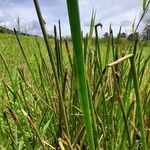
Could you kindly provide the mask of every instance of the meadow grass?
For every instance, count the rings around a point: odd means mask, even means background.
[[[60,126],[60,121],[59,104],[56,85],[53,79],[54,78],[44,44],[43,38],[38,39],[27,37],[19,37],[27,58],[26,61],[20,50],[17,42],[13,35],[2,35],[2,37],[8,37],[3,40],[3,48],[1,52],[1,72],[0,76],[1,80],[1,110],[1,146],[10,149],[16,149],[22,145],[22,149],[24,147],[40,148],[43,142],[43,147],[50,149],[62,145],[67,149],[80,147],[82,149],[83,146],[88,148],[83,118],[82,115],[82,107],[80,106],[78,93],[77,78],[75,70],[71,43],[66,41],[66,43],[62,42],[64,55],[63,68],[63,80],[61,90],[63,97],[68,122],[68,126],[70,137],[65,136],[67,133],[62,121]],[[97,129],[96,131],[98,136],[96,140],[101,148],[109,149],[113,149],[114,147],[127,149],[129,145],[133,148],[140,148],[141,144],[140,124],[137,110],[139,109],[136,103],[136,98],[132,81],[132,76],[129,61],[127,60],[115,66],[118,70],[117,72],[109,69],[105,70],[105,65],[106,59],[105,54],[107,50],[107,42],[99,41],[100,49],[102,53],[102,60],[103,72],[101,72],[92,52],[88,49],[86,69],[91,72],[86,73],[88,85],[89,97],[92,100],[96,125]],[[149,146],[149,96],[150,93],[149,88],[149,52],[148,48],[149,42],[146,47],[144,43],[138,43],[135,61],[137,75],[136,79],[139,83],[139,92],[140,100],[142,104],[141,108],[143,112],[144,126],[144,131],[147,141],[147,146]],[[130,49],[121,50],[122,44],[118,44],[120,54],[119,58],[122,57],[130,51]],[[53,48],[55,41],[49,40]],[[128,41],[124,41],[124,45],[128,46]],[[111,55],[108,62],[113,62]],[[130,143],[128,136],[130,131]],[[12,46],[10,43],[11,39],[13,42]],[[135,47],[131,46],[131,50]],[[92,50],[94,51],[94,45]],[[120,106],[120,100],[122,101]],[[30,70],[28,65],[30,65]]]
[[[94,25],[94,20],[95,16],[94,11],[91,20],[90,34],[82,38],[81,33],[78,6],[77,1],[72,2],[68,0],[67,2],[70,21],[70,26],[72,34],[72,40],[64,40],[62,37],[60,21],[54,28],[54,39],[48,38],[38,2],[34,0],[34,2],[43,34],[43,38],[39,37],[35,37],[19,36],[15,31],[15,35],[0,34],[0,98],[1,102],[0,107],[0,143],[1,149],[57,149],[67,149],[71,150],[76,149],[88,149],[93,150],[106,149],[111,150],[115,149],[119,150],[126,149],[141,149],[145,150],[150,148],[150,108],[150,78],[149,74],[150,68],[150,53],[149,51],[150,43],[145,41],[141,42],[136,39],[132,41],[113,37],[113,32],[110,25],[110,30],[109,37],[105,39],[99,39],[98,35],[100,24]],[[95,35],[93,39],[92,34]]]

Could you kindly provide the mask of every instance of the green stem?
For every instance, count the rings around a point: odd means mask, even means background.
[[[43,36],[47,50],[49,58],[52,68],[54,75],[56,85],[58,94],[59,96],[59,101],[61,109],[60,112],[60,116],[62,112],[64,119],[64,120],[66,131],[68,137],[70,137],[69,132],[68,126],[68,122],[65,110],[64,102],[63,101],[61,92],[60,87],[60,83],[58,77],[58,76],[55,65],[54,59],[52,54],[52,50],[49,44],[48,37],[46,31],[44,22],[41,11],[39,5],[38,1],[37,0],[33,0],[37,14],[39,21],[40,25],[43,35]]]
[[[136,71],[135,66],[134,59],[132,56],[130,59],[131,67],[131,69],[133,77],[133,81],[135,93],[136,97],[137,109],[138,116],[137,114],[139,121],[141,135],[142,147],[143,150],[147,150],[146,139],[144,128],[144,122],[142,109],[142,105],[140,100],[139,87]]]
[[[77,72],[78,81],[80,100],[83,111],[84,118],[86,131],[88,143],[89,144],[89,148],[90,150],[94,150],[95,149],[95,145],[94,142],[92,126],[91,117],[89,103],[89,99],[88,95],[86,79],[85,74],[85,69],[84,65],[83,52],[81,36],[81,31],[79,15],[78,0],[67,0],[68,11],[70,23],[71,32],[72,36],[73,46],[74,51],[75,61]]]

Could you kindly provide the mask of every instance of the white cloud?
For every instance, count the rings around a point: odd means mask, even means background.
[[[110,0],[79,0],[80,13],[81,19],[81,25],[84,32],[85,33],[89,31],[89,28],[90,20],[93,8],[96,9],[96,22],[100,22],[103,23],[103,28],[102,32],[105,33],[104,32],[108,31],[109,25],[111,23],[115,33],[117,34],[120,25],[122,25],[124,31],[130,31],[131,26],[133,21],[136,15],[136,19],[138,22],[140,12],[142,7],[141,0],[124,0],[126,1],[118,0],[114,0],[116,1]],[[15,25],[15,19],[19,16],[21,19],[21,28],[24,32],[25,28],[29,33],[36,34],[34,33],[41,34],[40,29],[38,23],[37,17],[33,3],[31,0],[4,0],[2,1],[0,0],[0,21],[1,23],[0,25],[5,24],[9,27],[14,27]],[[47,28],[50,33],[53,33],[53,25],[57,23],[59,19],[61,20],[63,36],[64,35],[70,34],[69,23],[68,19],[67,12],[66,0],[41,0],[40,3],[41,8],[44,19],[46,22]],[[5,16],[1,17],[3,15]]]
[[[1,10],[0,11],[0,23],[4,22],[3,21],[3,18],[4,16]]]
[[[0,11],[0,18],[4,17],[4,16],[1,10]]]

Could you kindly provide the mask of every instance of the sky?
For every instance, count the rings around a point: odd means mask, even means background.
[[[95,23],[99,23],[103,24],[103,28],[101,30],[101,35],[109,31],[109,27],[110,23],[111,23],[114,34],[117,34],[120,26],[122,26],[122,32],[129,34],[131,31],[134,20],[136,17],[136,23],[138,22],[140,17],[142,13],[142,0],[79,0],[80,15],[81,21],[81,28],[84,34],[88,33],[89,31],[90,19],[92,14],[92,10],[95,9],[96,11],[96,18]],[[32,34],[41,34],[41,32],[38,21],[33,2],[33,0],[0,0],[0,26],[5,26],[8,28],[12,28],[17,27],[16,23],[17,17],[21,18],[20,19],[21,32],[26,32]],[[43,17],[46,23],[47,32],[50,34],[53,34],[53,28],[54,24],[58,26],[58,20],[61,20],[62,34],[65,36],[70,35],[69,20],[68,20],[66,0],[39,0],[40,5]],[[141,31],[144,25],[149,19],[150,13],[148,12],[149,15],[146,16],[142,22],[139,31]]]

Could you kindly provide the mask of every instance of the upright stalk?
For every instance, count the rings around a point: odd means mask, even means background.
[[[58,77],[58,75],[56,69],[55,64],[50,45],[49,44],[48,37],[46,31],[44,22],[41,11],[39,5],[38,1],[37,0],[33,0],[37,14],[39,21],[40,25],[43,35],[43,36],[47,50],[50,62],[52,67],[52,72],[53,70],[56,85],[58,94],[59,96],[59,104],[61,109],[59,110],[60,112],[60,117],[62,112],[64,119],[64,120],[66,131],[68,137],[70,137],[69,134],[68,124],[67,117],[65,112],[65,108],[64,103],[63,101],[61,92],[60,87],[60,83]]]
[[[147,150],[146,138],[144,128],[144,122],[142,108],[141,100],[140,99],[139,86],[136,72],[134,60],[134,57],[130,58],[131,67],[133,78],[133,83],[136,97],[137,109],[137,115],[136,115],[139,120],[139,121],[141,136],[142,150]]]
[[[79,13],[78,0],[67,0],[67,4],[69,17],[71,31],[73,46],[73,52],[75,59],[76,68],[77,72],[78,83],[79,89],[80,101],[83,111],[85,125],[87,137],[88,142],[90,150],[94,150],[95,148],[94,140],[93,135],[91,117],[89,103],[89,99],[88,95],[86,79],[85,74],[84,60],[83,56],[83,52],[81,36],[81,31]]]

